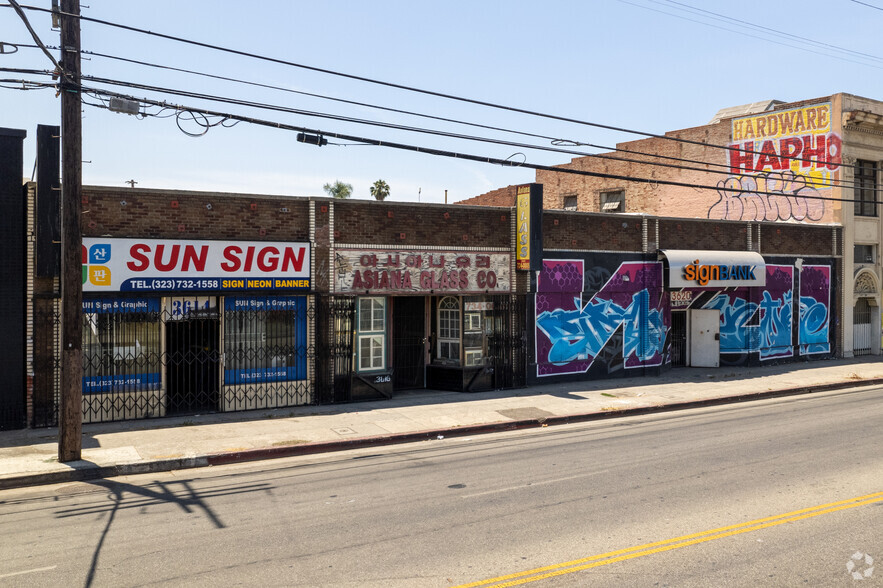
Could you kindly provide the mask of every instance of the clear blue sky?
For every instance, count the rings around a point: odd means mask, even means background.
[[[253,2],[156,0],[144,3],[89,0],[83,15],[352,74],[552,114],[657,133],[706,124],[720,108],[768,99],[792,101],[845,92],[883,100],[883,0],[713,1],[709,0],[463,1],[259,1]],[[380,177],[390,185],[392,200],[431,202],[458,201],[498,187],[532,181],[532,170],[453,160],[371,146],[314,146],[297,143],[292,132],[240,124],[230,128],[215,127],[198,139],[180,133],[173,118],[137,118],[84,106],[84,183],[119,186],[134,178],[140,187],[323,196],[322,185],[338,179],[354,185],[354,198],[369,198],[369,185]],[[454,102],[213,51],[84,22],[82,29],[83,49],[253,81],[298,90],[567,139],[609,145],[638,137]],[[96,57],[83,63],[84,74],[238,98],[373,120],[541,144],[547,141],[510,135],[122,63]],[[325,130],[504,159],[511,156],[549,165],[570,161],[568,155],[452,139],[169,96],[169,101]],[[25,175],[32,173],[36,124],[59,124],[59,101],[51,90],[23,92],[0,87],[0,126],[27,129]],[[32,43],[26,28],[10,8],[0,8],[0,42]],[[51,68],[48,59],[36,49],[23,49],[16,55],[0,55],[0,67]],[[47,14],[28,12],[29,20],[47,45],[59,44]],[[771,31],[684,10],[691,5]],[[158,93],[121,89],[137,96],[163,98]],[[50,0],[31,0],[48,9]],[[21,77],[0,71],[0,77]]]

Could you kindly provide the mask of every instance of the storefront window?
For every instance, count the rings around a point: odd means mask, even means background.
[[[161,354],[159,307],[159,299],[88,299],[83,301],[83,346],[84,366],[83,389],[85,394],[131,389],[143,390],[157,388],[160,382]]]
[[[458,297],[445,297],[439,302],[438,311],[438,327],[439,337],[437,349],[437,355],[438,359],[458,364],[460,360],[460,302]]]
[[[261,382],[273,382],[306,379],[306,297],[226,297],[225,303],[224,341],[225,357],[225,384],[243,384]]]
[[[358,331],[357,335],[358,345],[358,371],[364,371],[381,370],[385,368],[386,331],[386,299],[382,297],[363,297],[358,300]]]

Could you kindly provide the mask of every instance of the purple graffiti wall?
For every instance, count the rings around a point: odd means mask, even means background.
[[[589,301],[583,302],[585,272],[583,260],[544,260],[543,269],[538,278],[536,302],[536,342],[537,376],[548,376],[581,373],[588,371],[595,359],[618,330],[622,328],[623,350],[623,364],[626,369],[661,365],[663,361],[663,346],[668,327],[668,298],[662,294],[662,264],[658,262],[623,262]]]
[[[804,265],[800,274],[800,317],[799,342],[801,355],[824,353],[830,353],[830,338],[829,334],[831,307],[831,267],[818,265]]]

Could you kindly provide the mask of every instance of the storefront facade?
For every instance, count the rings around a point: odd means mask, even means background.
[[[139,418],[205,411],[225,411],[286,406],[310,402],[313,383],[308,366],[310,327],[306,309],[311,305],[310,243],[97,238],[86,237],[83,244],[83,301],[84,411],[87,421]]]
[[[473,207],[100,188],[84,190],[90,213],[84,221],[83,280],[84,421],[91,422],[379,399],[414,390],[441,389],[468,392],[515,388],[526,384],[656,374],[676,366],[754,364],[836,356],[842,339],[837,291],[842,254],[839,226],[773,226],[763,223],[679,219],[545,210],[529,219],[531,227],[541,227],[541,242],[530,242],[517,208]],[[53,425],[57,414],[59,305],[56,277],[33,274],[27,317],[32,330],[27,395],[29,426]]]
[[[535,299],[535,329],[536,381],[547,381],[551,378],[588,379],[622,376],[653,375],[671,367],[717,367],[723,365],[752,365],[832,356],[835,346],[832,316],[836,316],[835,295],[836,259],[821,258],[811,261],[761,256],[754,252],[694,250],[663,250],[656,256],[604,253],[575,255],[571,252],[549,252],[555,258],[545,257]]]
[[[351,398],[390,397],[395,391],[426,388],[477,391],[505,387],[515,368],[501,348],[512,332],[512,257],[507,249],[361,248],[339,247],[334,250],[334,296],[353,298],[353,370],[351,381]]]

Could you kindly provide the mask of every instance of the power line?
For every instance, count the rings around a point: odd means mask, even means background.
[[[670,141],[732,151],[739,151],[761,156],[762,152],[714,144],[677,137],[646,132],[529,110],[410,86],[304,64],[193,40],[91,17],[65,13],[57,13],[90,22],[191,45],[307,70],[391,88],[398,89],[511,112],[576,124]],[[44,12],[53,12],[48,9],[32,6],[21,6],[26,9]],[[820,161],[820,163],[836,163],[829,161]]]
[[[99,57],[165,70],[173,71],[252,86],[270,89],[368,108],[451,123],[548,140],[555,146],[587,147],[662,159],[722,168],[724,171],[716,173],[730,173],[730,165],[651,153],[554,137],[494,126],[389,107],[303,91],[225,76],[159,64],[112,55],[89,51],[83,51],[83,53]],[[576,151],[560,151],[567,154],[600,158],[616,161],[631,162],[659,166],[664,164],[618,157],[609,155]],[[698,170],[694,168],[682,166],[669,166],[673,168],[714,173],[713,170]],[[846,186],[844,182],[838,180],[831,186]]]
[[[503,140],[395,124],[304,110],[288,107],[207,94],[84,75],[83,78],[94,82],[206,100],[289,113],[399,130],[428,134],[450,138],[495,144],[527,149],[539,150],[627,163],[731,176],[732,170],[702,169],[693,167],[615,157],[607,154],[599,154]],[[836,187],[856,188],[857,184],[845,182],[841,180],[813,180],[812,185],[819,188]],[[8,71],[17,73],[40,74],[49,75],[50,72],[12,68],[0,68],[0,71]],[[724,167],[729,167],[725,164],[716,164],[707,162],[688,160],[694,163]],[[192,134],[181,127],[179,117],[178,126],[185,134]],[[204,131],[195,136],[206,134],[208,125],[203,125]],[[519,133],[506,129],[497,129],[507,132]]]
[[[753,34],[720,26],[663,10],[650,7],[627,0],[617,0],[621,3],[629,5],[649,11],[654,12],[712,28],[737,34],[751,38],[786,47],[847,62],[879,69],[883,69],[883,65],[876,65],[872,63],[867,63],[828,53],[822,52]],[[723,19],[731,21],[736,20],[722,15],[714,20],[721,20]],[[808,42],[819,45],[822,43],[809,40]],[[660,4],[659,0],[647,0],[654,3]],[[757,25],[747,24],[756,28],[764,28]],[[839,50],[855,53],[860,53],[845,49]],[[693,10],[717,14],[698,9]],[[786,33],[779,33],[788,36],[795,37]],[[881,59],[876,57],[872,57],[872,59]]]
[[[718,186],[711,186],[666,180],[612,174],[522,162],[515,162],[511,160],[400,143],[310,128],[257,118],[193,107],[169,104],[168,102],[136,97],[97,88],[83,87],[82,91],[86,92],[133,100],[163,108],[173,108],[180,111],[197,113],[206,117],[215,117],[223,120],[233,120],[256,125],[344,140],[371,145],[443,157],[511,167],[523,167],[529,169],[561,173],[658,185],[666,185],[715,191],[719,193],[775,196],[784,197],[783,193]],[[787,197],[826,201],[847,202],[861,202],[860,200],[807,195],[794,193]]]
[[[643,165],[730,176],[732,173],[730,169],[704,169],[658,162],[637,160],[573,150],[490,138],[396,124],[293,108],[284,106],[175,89],[84,75],[83,79],[94,82],[211,101],[339,121],[451,138],[536,150]],[[829,187],[856,187],[856,185],[839,180],[830,179],[814,181],[813,186],[824,188]],[[700,164],[730,167],[724,164],[711,164],[699,161],[692,161]],[[518,132],[500,129],[507,132]]]
[[[8,0],[8,1],[13,9],[18,15],[31,35],[37,45],[50,60],[53,64],[59,73],[63,73],[63,69],[56,59],[48,50],[32,27],[27,17],[21,7],[16,0]]]
[[[833,49],[844,53],[851,54],[876,61],[883,61],[883,57],[854,50],[796,35],[779,30],[735,18],[700,8],[675,0],[662,0],[668,4],[678,6],[695,13],[702,13],[710,16],[717,20],[728,22],[732,22],[758,30],[788,37],[802,42],[820,47]],[[660,0],[648,0],[657,4],[662,4]],[[837,56],[830,55],[832,58]]]
[[[883,7],[876,6],[869,3],[858,0],[851,0],[852,2],[872,8],[878,10],[883,11]]]

